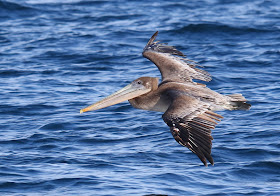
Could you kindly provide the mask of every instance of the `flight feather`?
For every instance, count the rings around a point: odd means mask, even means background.
[[[162,81],[183,82],[192,82],[192,79],[196,79],[204,81],[211,81],[211,75],[207,71],[197,68],[197,64],[193,61],[186,58],[185,55],[174,47],[160,42],[155,40],[158,33],[157,31],[151,38],[148,42],[143,51],[143,56],[150,60],[157,66],[161,73],[162,77]]]

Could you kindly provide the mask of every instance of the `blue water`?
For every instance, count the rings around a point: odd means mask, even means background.
[[[153,194],[176,195],[280,195],[280,41],[280,1],[276,0],[235,1],[231,0],[208,0],[174,1],[146,0],[123,1],[49,0],[44,1],[28,0],[0,0],[0,177],[0,195],[146,195]],[[140,76],[161,76],[155,65],[141,56],[142,50],[149,38],[157,29],[159,33],[158,40],[174,45],[191,59],[200,63],[214,78],[207,86],[223,94],[242,93],[252,105],[251,111],[223,111],[218,113],[225,116],[213,132],[213,145],[212,154],[216,165],[205,168],[198,158],[186,148],[179,145],[173,138],[166,124],[162,121],[160,113],[134,109],[126,102],[94,112],[79,114],[80,109],[123,87]]]

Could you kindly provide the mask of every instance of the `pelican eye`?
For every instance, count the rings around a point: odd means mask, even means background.
[[[138,83],[139,85],[142,84],[142,81],[138,80],[140,81],[137,81],[137,85]]]

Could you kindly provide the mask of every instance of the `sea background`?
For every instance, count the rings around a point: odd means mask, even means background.
[[[135,0],[131,1],[117,0],[96,1],[76,0],[0,0],[0,195],[147,195],[152,194],[175,195],[280,195],[280,24],[280,0],[193,0],[185,1]],[[138,77],[145,76],[161,77],[154,64],[142,57],[142,49],[155,31],[159,31],[158,39],[175,46],[193,60],[204,66],[205,70],[212,74],[213,80],[207,85],[212,89],[225,94],[242,93],[252,105],[251,111],[223,111],[218,113],[225,117],[211,134],[214,136],[212,154],[215,161],[215,166],[204,167],[198,158],[186,148],[179,145],[173,138],[167,126],[161,118],[161,113],[134,109],[126,102],[97,111],[81,114],[79,110],[123,87]]]

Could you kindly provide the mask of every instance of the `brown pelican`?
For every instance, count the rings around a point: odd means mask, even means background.
[[[209,89],[206,85],[194,82],[193,79],[205,81],[210,81],[211,77],[209,73],[198,68],[196,63],[188,59],[179,51],[172,46],[154,41],[158,33],[157,31],[151,38],[144,49],[142,54],[156,65],[160,71],[162,78],[162,82],[158,85],[158,78],[150,77],[140,77],[122,89],[96,103],[81,110],[81,113],[89,111],[96,110],[103,108],[128,100],[133,107],[146,110],[164,112],[162,116],[164,122],[168,125],[173,136],[178,143],[188,148],[199,157],[206,167],[207,165],[207,160],[213,165],[215,164],[211,155],[212,142],[211,129],[215,128],[217,122],[221,120],[222,116],[214,112],[218,110],[248,110],[251,106],[241,94],[223,95]]]

